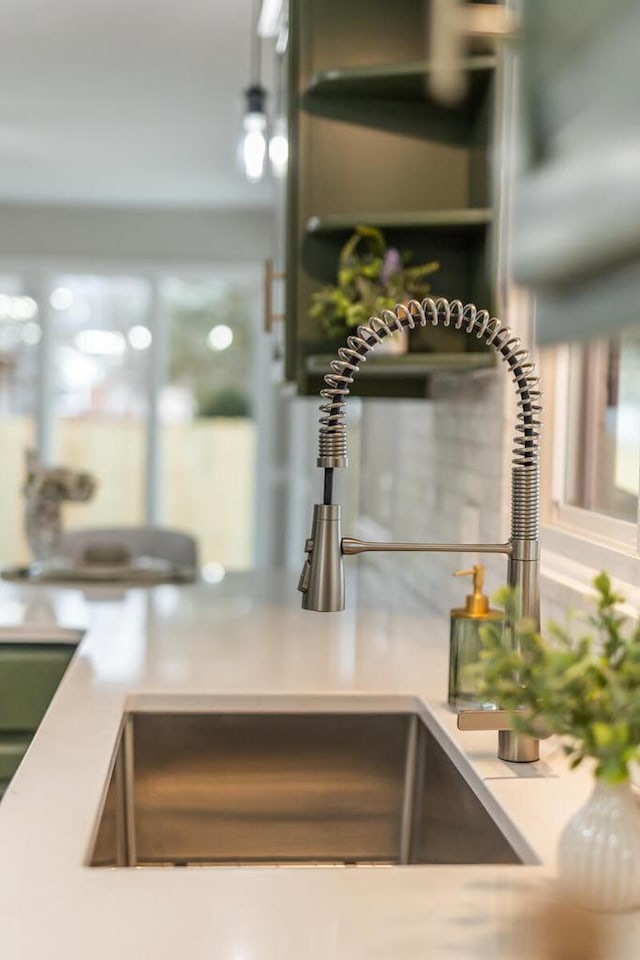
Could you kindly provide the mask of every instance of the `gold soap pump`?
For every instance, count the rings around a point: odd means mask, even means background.
[[[483,594],[484,578],[484,565],[476,564],[471,569],[454,572],[454,576],[473,576],[473,592],[466,597],[465,607],[452,609],[450,616],[450,645],[448,699],[449,705],[455,708],[473,706],[477,707],[484,706],[478,693],[480,678],[468,668],[479,663],[482,644],[480,628],[489,621],[501,619],[502,613],[491,608],[487,597]]]

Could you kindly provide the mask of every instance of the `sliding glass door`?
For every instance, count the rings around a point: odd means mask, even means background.
[[[50,342],[42,360],[52,366],[51,389],[46,417],[50,417],[51,449],[52,459],[67,466],[91,471],[99,481],[96,493],[90,502],[65,506],[67,526],[117,526],[144,523],[146,516],[144,492],[150,346],[149,282],[135,277],[62,275],[54,278],[56,284],[50,292],[46,320],[50,328]]]
[[[227,267],[196,273],[179,272],[142,275],[58,272],[31,280],[26,276],[0,276],[0,427],[4,466],[0,483],[9,519],[0,532],[0,563],[22,561],[29,557],[22,532],[24,454],[27,447],[36,445],[44,461],[91,471],[99,483],[91,502],[64,506],[65,527],[123,526],[149,523],[179,528],[196,535],[207,574],[214,579],[225,570],[252,567],[255,553],[256,445],[255,410],[267,395],[256,359],[257,322],[260,288],[255,270]]]

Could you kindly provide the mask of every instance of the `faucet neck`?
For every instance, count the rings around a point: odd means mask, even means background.
[[[325,469],[324,504],[331,504],[333,497],[333,470],[347,465],[346,425],[344,421],[346,400],[362,360],[386,337],[399,330],[430,326],[451,327],[486,343],[509,368],[515,384],[518,403],[512,455],[511,529],[511,556],[509,566],[509,582],[521,590],[526,614],[539,618],[536,607],[538,591],[530,582],[533,578],[536,582],[539,544],[539,456],[541,396],[535,365],[518,337],[499,320],[474,305],[455,300],[425,298],[397,305],[394,310],[383,310],[381,316],[372,318],[368,325],[361,325],[340,350],[325,378],[325,387],[322,391],[318,465]]]

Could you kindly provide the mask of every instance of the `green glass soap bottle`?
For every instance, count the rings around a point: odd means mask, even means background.
[[[457,571],[454,576],[469,575],[473,577],[473,593],[467,595],[465,607],[452,609],[450,617],[450,642],[448,704],[455,709],[462,708],[489,706],[483,703],[479,694],[480,677],[468,668],[479,663],[482,646],[480,631],[483,625],[492,620],[499,620],[503,617],[501,612],[490,608],[488,598],[482,593],[484,582],[484,565],[478,564],[469,570]]]

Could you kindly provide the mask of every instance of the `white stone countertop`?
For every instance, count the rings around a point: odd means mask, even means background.
[[[97,591],[92,595],[37,586],[0,585],[0,640],[10,639],[10,626],[23,622],[42,629],[47,621],[87,630],[47,714],[0,807],[0,952],[3,960],[177,960],[398,960],[545,959],[534,939],[539,923],[539,898],[554,897],[554,853],[560,829],[591,790],[588,771],[568,774],[556,746],[546,741],[538,764],[508,765],[496,759],[496,733],[459,733],[446,703],[448,623],[365,604],[362,593],[351,589],[346,613],[325,615],[300,611],[294,575],[230,575],[219,585],[167,586],[123,592]],[[294,708],[317,696],[349,709],[366,709],[373,697],[429,713],[431,726],[518,849],[541,863],[518,866],[413,866],[389,868],[205,867],[182,870],[162,868],[90,868],[88,856],[123,712],[136,706],[161,710],[196,704],[207,709]],[[640,952],[640,916],[629,915],[606,920],[607,960],[629,960]]]

